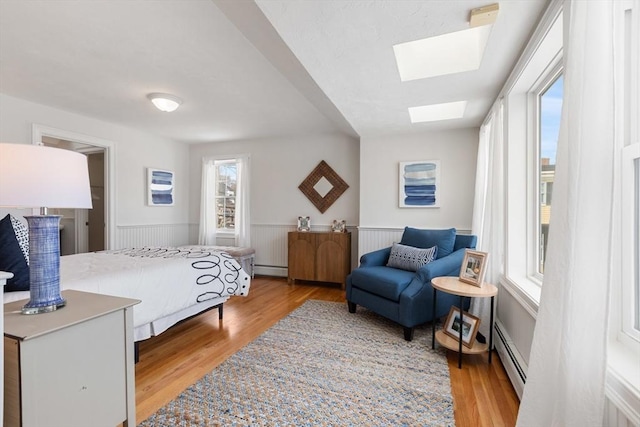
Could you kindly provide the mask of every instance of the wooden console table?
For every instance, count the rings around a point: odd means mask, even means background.
[[[345,289],[346,276],[350,273],[351,249],[351,233],[329,232],[288,232],[288,283],[293,283],[297,280],[305,280],[338,283]]]

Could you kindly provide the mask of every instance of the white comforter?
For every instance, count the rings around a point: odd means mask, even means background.
[[[134,327],[140,326],[198,304],[212,299],[234,295],[247,296],[250,285],[250,277],[231,256],[223,252],[200,250],[186,250],[175,248],[136,248],[72,255],[61,257],[60,273],[61,277],[61,289],[72,289],[142,300],[140,304],[134,306]],[[29,291],[23,292],[4,292],[4,303],[29,298]]]

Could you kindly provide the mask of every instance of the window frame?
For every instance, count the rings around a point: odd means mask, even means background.
[[[616,58],[614,71],[617,84],[615,88],[615,124],[616,164],[614,213],[619,226],[615,228],[612,240],[613,259],[617,261],[612,270],[609,309],[609,337],[607,351],[607,371],[605,385],[605,395],[618,408],[624,408],[623,412],[630,419],[640,419],[640,413],[635,408],[640,407],[640,371],[637,360],[640,355],[640,340],[636,340],[633,326],[633,270],[628,267],[638,255],[633,246],[632,229],[634,214],[633,197],[628,197],[636,191],[633,186],[633,159],[640,157],[640,134],[638,122],[640,121],[640,81],[637,74],[640,69],[640,55],[638,51],[640,44],[640,8],[635,1],[622,0],[615,3],[614,26],[614,46],[620,54]]]
[[[563,45],[563,16],[561,3],[554,2],[548,11],[535,42],[525,53],[526,61],[519,65],[503,90],[505,102],[505,185],[507,196],[505,203],[506,235],[505,248],[505,274],[503,282],[507,291],[535,318],[539,307],[543,276],[537,272],[539,233],[537,225],[539,214],[539,181],[537,177],[539,165],[539,145],[538,140],[539,126],[537,116],[537,93],[542,87],[550,85],[562,71]]]
[[[635,318],[639,315],[640,305],[637,305],[640,288],[636,289],[639,274],[639,239],[638,235],[640,231],[638,202],[640,187],[636,173],[640,175],[640,142],[636,142],[623,148],[621,155],[621,189],[622,193],[621,202],[621,230],[631,230],[631,232],[621,232],[621,266],[622,270],[621,291],[621,321],[618,339],[628,345],[640,348],[640,330],[635,327]]]

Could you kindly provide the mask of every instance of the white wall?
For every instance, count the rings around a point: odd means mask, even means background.
[[[359,141],[341,134],[323,134],[302,136],[235,141],[191,146],[190,159],[190,220],[192,227],[191,242],[197,244],[197,227],[199,220],[202,159],[208,156],[249,154],[251,158],[250,202],[251,206],[251,243],[256,251],[256,270],[257,274],[286,275],[287,257],[287,232],[296,229],[298,216],[310,216],[313,231],[329,231],[331,222],[335,219],[344,219],[352,231],[357,224],[359,216]],[[298,188],[299,184],[308,176],[322,159],[350,186],[325,213],[320,213]],[[353,255],[357,252],[356,245],[357,239],[353,236]]]
[[[188,146],[132,129],[8,96],[0,93],[0,141],[7,143],[32,143],[32,127],[34,123],[49,127],[111,141],[116,145],[116,225],[129,233],[154,227],[183,225],[183,230],[172,235],[173,242],[163,242],[167,244],[187,243],[188,238],[189,200],[189,150]],[[176,177],[176,205],[171,207],[146,207],[146,167],[174,170]],[[159,242],[145,242],[145,235],[143,231],[139,240],[146,244],[154,244]],[[119,240],[117,236],[114,248],[119,246]]]
[[[242,154],[249,154],[251,158],[251,224],[285,224],[296,225],[298,215],[309,215],[313,226],[328,226],[335,219],[345,219],[348,225],[356,225],[358,218],[358,195],[359,180],[358,164],[359,146],[358,141],[342,134],[330,134],[227,142],[196,145],[191,146],[190,161],[190,221],[195,224],[199,223],[202,158],[208,156]],[[323,159],[350,186],[340,198],[322,214],[315,207],[297,187],[318,164]]]
[[[474,192],[475,194],[475,175],[479,128],[456,130],[405,135],[399,135],[361,139],[360,154],[360,227],[401,228],[405,226],[412,226],[422,228],[446,228],[453,227],[469,230],[471,226]],[[440,160],[441,164],[441,208],[398,208],[399,162],[417,160]]]

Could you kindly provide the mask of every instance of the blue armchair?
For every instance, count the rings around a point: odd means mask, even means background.
[[[447,276],[458,276],[466,248],[475,249],[477,237],[473,235],[457,235],[454,228],[443,230],[422,230],[406,226],[400,244],[425,249],[437,246],[437,251],[435,259],[415,271],[411,271],[387,266],[391,251],[391,247],[364,254],[360,259],[360,266],[352,271],[346,280],[346,296],[349,312],[355,313],[358,304],[398,323],[404,327],[404,338],[408,341],[412,340],[415,326],[431,321],[433,317],[433,289],[430,282],[434,277]],[[448,314],[451,306],[460,304],[456,296],[445,293],[439,293],[437,298],[436,317],[442,317]]]

